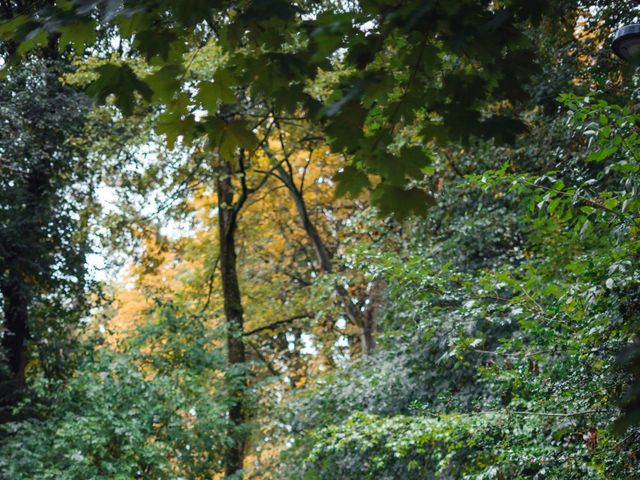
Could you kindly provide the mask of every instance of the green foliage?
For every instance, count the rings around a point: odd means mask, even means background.
[[[142,97],[148,100],[151,98],[153,90],[148,84],[139,79],[133,70],[126,64],[121,65],[105,64],[96,68],[98,78],[88,86],[87,92],[90,96],[94,97],[99,104],[103,104],[110,95],[114,95],[115,100],[114,103],[125,115],[130,115],[133,113],[135,97],[134,92],[139,92]],[[154,76],[151,80],[152,85],[156,84],[158,76]]]
[[[315,479],[507,479],[640,478],[639,224],[640,114],[622,102],[637,103],[638,75],[619,67],[602,47],[614,27],[636,15],[629,1],[496,1],[400,2],[389,0],[347,2],[123,0],[64,0],[28,15],[24,12],[0,25],[9,61],[23,60],[26,73],[12,70],[0,94],[6,99],[2,168],[20,173],[0,181],[0,282],[6,319],[14,282],[31,316],[40,362],[31,361],[28,393],[11,420],[1,424],[0,471],[9,478],[213,478],[232,466],[232,477]],[[105,166],[105,182],[117,190],[119,208],[100,228],[118,232],[117,247],[135,253],[136,289],[163,296],[117,346],[89,338],[67,356],[58,356],[59,345],[81,334],[70,327],[80,319],[86,288],[84,265],[90,213],[82,192],[93,193],[92,170],[80,168],[88,145]],[[98,142],[77,138],[88,110],[79,93],[29,69],[28,54],[56,49],[62,53],[84,52],[84,65],[72,79],[102,105],[92,116],[112,134]],[[232,297],[236,325],[243,309],[247,324],[226,339],[212,326],[222,314],[217,274],[220,235],[238,242],[227,246],[226,279],[239,277],[242,292]],[[46,364],[76,367],[72,376],[49,375]],[[244,462],[223,457],[247,439]],[[235,216],[218,234],[212,227],[221,212]],[[223,180],[229,194],[224,205],[212,205]],[[376,339],[370,355],[362,355],[368,334]],[[224,361],[233,344],[234,363]]]
[[[524,418],[516,414],[479,413],[468,415],[401,416],[385,417],[356,413],[338,427],[328,427],[317,434],[317,446],[309,453],[308,459],[310,471],[317,467],[319,474],[312,473],[304,478],[333,478],[339,474],[342,478],[405,479],[438,478],[482,479],[497,478],[526,479],[536,475],[549,479],[590,478],[610,478],[603,471],[603,465],[611,461],[615,454],[603,449],[601,455],[594,455],[585,442],[572,442],[568,435],[572,428],[553,426],[554,421],[547,418],[534,417]],[[609,448],[615,446],[615,439],[606,437],[599,440]]]
[[[60,51],[64,51],[70,44],[80,52],[82,51],[85,46],[94,43],[96,40],[96,26],[95,22],[88,21],[90,22],[80,22],[64,25],[59,30],[60,35],[59,44]]]
[[[502,148],[486,144],[475,147],[494,165],[452,183],[426,219],[415,223],[408,241],[398,240],[395,252],[381,252],[376,245],[356,245],[350,253],[354,265],[386,283],[387,300],[379,353],[351,365],[294,397],[284,417],[294,428],[294,447],[283,455],[287,465],[279,472],[285,478],[536,478],[637,478],[637,393],[638,266],[637,223],[637,119],[629,110],[597,99],[563,95],[568,114],[545,128],[550,149],[564,144],[568,154],[556,171],[544,165],[528,172],[518,171],[528,164],[526,139],[516,146],[525,158],[495,166],[504,159]],[[626,402],[620,410],[620,393],[627,389]],[[630,375],[618,359],[622,351]]]
[[[207,479],[220,470],[222,449],[226,443],[225,403],[215,391],[221,387],[215,376],[223,364],[223,357],[212,346],[212,337],[199,317],[183,315],[175,305],[160,305],[152,311],[131,342],[127,342],[116,349],[111,346],[89,343],[81,366],[67,383],[52,382],[42,379],[34,385],[35,401],[25,403],[20,407],[23,413],[31,413],[23,420],[3,425],[3,441],[0,450],[0,469],[6,479],[109,479],[118,478]]]
[[[334,178],[338,183],[336,190],[336,194],[341,196],[349,193],[354,197],[360,194],[362,190],[370,186],[369,179],[365,173],[352,166],[345,166],[342,170],[337,173]]]
[[[97,67],[98,78],[88,89],[99,102],[114,94],[117,107],[126,115],[132,114],[135,92],[162,105],[170,111],[160,121],[160,129],[172,147],[178,137],[203,136],[210,128],[194,130],[193,121],[179,118],[203,104],[211,116],[223,121],[250,99],[265,102],[273,115],[292,115],[302,112],[323,126],[334,151],[353,155],[352,167],[381,178],[374,196],[382,211],[397,211],[400,217],[424,211],[432,202],[431,196],[416,189],[401,193],[407,179],[419,179],[430,158],[420,148],[396,151],[397,142],[406,140],[407,132],[424,146],[468,141],[477,136],[510,143],[526,128],[515,106],[529,98],[528,81],[540,71],[540,51],[534,43],[534,31],[542,25],[564,32],[567,27],[560,19],[573,16],[576,6],[571,0],[550,3],[519,0],[496,4],[474,0],[427,2],[364,1],[340,4],[275,0],[239,4],[202,2],[186,4],[179,0],[72,1],[48,5],[32,17],[20,15],[2,25],[2,33],[18,45],[17,55],[24,55],[46,40],[46,32],[61,33],[60,48],[73,44],[78,52],[95,40],[95,18],[101,18],[100,28],[109,29],[137,56],[160,68],[158,73],[141,79],[125,64],[108,64]],[[196,93],[184,74],[207,44],[214,42],[227,61],[209,77],[199,83]],[[340,192],[357,191],[364,185],[362,177],[342,175]],[[221,142],[211,144],[227,152],[244,144],[227,134]],[[180,97],[185,111],[177,113],[174,101]]]

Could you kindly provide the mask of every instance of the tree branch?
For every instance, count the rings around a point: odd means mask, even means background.
[[[251,342],[247,342],[248,345],[253,349],[256,354],[260,359],[267,367],[271,374],[275,376],[279,376],[279,373],[272,364],[273,363],[269,362],[256,345]]]
[[[267,325],[260,327],[254,329],[244,333],[243,336],[248,336],[268,330],[272,330],[280,326],[289,324],[297,320],[305,318],[311,318],[311,314],[305,313],[306,314],[301,314],[293,316],[289,318],[277,321]]]
[[[220,255],[218,255],[214,263],[210,276],[208,283],[208,290],[207,299],[200,312],[200,314],[204,313],[208,307],[210,302],[213,288],[213,282],[215,278],[215,272],[217,269],[218,263],[220,259]]]

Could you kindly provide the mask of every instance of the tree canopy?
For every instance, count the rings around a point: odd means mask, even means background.
[[[112,1],[58,1],[39,10],[35,16],[23,12],[4,25],[3,33],[17,45],[14,60],[57,36],[62,50],[71,45],[79,52],[90,50],[110,41],[119,43],[118,58],[108,57],[95,69],[97,76],[87,90],[100,103],[112,94],[121,112],[131,115],[136,96],[164,105],[164,113],[157,129],[172,145],[179,136],[187,142],[206,135],[212,144],[224,150],[251,145],[250,125],[233,119],[243,108],[244,94],[261,104],[263,113],[278,116],[304,115],[321,123],[333,151],[347,153],[350,160],[338,177],[344,191],[357,192],[370,184],[369,174],[377,176],[372,201],[384,211],[420,211],[433,200],[431,194],[415,187],[407,194],[406,179],[417,178],[434,163],[431,147],[453,141],[466,142],[475,135],[508,142],[527,127],[518,114],[518,105],[530,98],[529,84],[542,67],[531,31],[542,26],[558,37],[570,35],[579,9],[576,2],[489,1],[421,2],[372,1],[352,2],[293,2],[282,0],[254,2]],[[215,44],[224,59],[212,76],[195,83],[186,74],[208,44]],[[121,60],[123,56],[144,59],[153,69],[142,74]]]

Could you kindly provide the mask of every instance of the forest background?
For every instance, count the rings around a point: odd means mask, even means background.
[[[504,479],[639,478],[640,373],[638,228],[640,151],[637,65],[614,58],[609,47],[615,29],[638,20],[636,2],[596,0],[305,1],[105,0],[0,0],[3,77],[0,87],[0,283],[3,328],[0,370],[0,479],[335,479]]]

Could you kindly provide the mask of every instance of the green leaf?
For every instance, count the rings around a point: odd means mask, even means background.
[[[20,28],[24,26],[30,22],[30,17],[23,15],[18,15],[10,20],[0,23],[0,37],[6,39],[14,38],[13,37]]]
[[[69,11],[73,9],[74,5],[74,4],[73,0],[56,0],[55,5],[56,3],[56,7],[64,11]]]
[[[590,230],[591,226],[591,223],[587,218],[582,225],[579,231],[579,236],[580,238],[584,238],[587,232]]]
[[[363,125],[367,116],[367,111],[358,103],[354,102],[350,102],[339,109],[335,115],[330,118],[325,130],[330,139],[332,146],[335,151],[340,151],[345,150],[349,152],[356,151],[358,143],[363,135]]]
[[[218,118],[209,118],[205,123],[205,128],[209,137],[211,145],[218,148],[222,157],[228,160],[232,158],[237,148],[243,148],[251,150],[255,147],[257,140],[255,136],[246,126],[242,121],[232,121],[227,123]]]
[[[601,161],[606,159],[617,152],[618,148],[617,146],[611,146],[613,147],[606,148],[602,150],[595,151],[588,155],[587,160],[590,161]]]
[[[387,215],[392,214],[397,218],[401,220],[411,215],[421,215],[427,212],[429,208],[435,204],[435,199],[430,193],[418,188],[407,189],[382,183],[376,187],[371,196],[372,204],[377,207],[382,215]]]
[[[180,87],[180,78],[184,71],[181,65],[166,65],[156,72],[145,77],[144,81],[150,86],[153,91],[153,98],[167,103],[171,101]]]
[[[232,121],[227,124],[226,132],[230,140],[237,146],[250,150],[254,149],[257,144],[257,139],[254,133],[246,127],[244,123],[240,121]]]
[[[31,50],[40,46],[45,46],[48,41],[48,36],[45,30],[40,28],[36,28],[27,34],[18,47],[16,52],[20,55],[23,55]]]
[[[184,52],[184,46],[180,47],[179,39],[175,31],[152,29],[137,32],[133,42],[133,46],[144,55],[147,61],[151,61],[155,59],[168,60],[173,49],[178,47],[180,53]]]
[[[215,113],[217,110],[220,104],[230,104],[235,102],[235,96],[229,84],[222,79],[213,82],[207,81],[203,81],[199,83],[196,98],[210,113]]]
[[[502,116],[495,116],[481,122],[479,126],[481,134],[486,138],[493,138],[497,143],[506,144],[514,142],[517,136],[525,132],[527,128],[524,122],[517,118],[514,118]]]
[[[370,187],[370,183],[367,174],[354,166],[348,165],[335,175],[333,179],[337,182],[336,191],[336,196],[343,196],[348,193],[353,197],[357,197],[362,190]]]
[[[120,15],[114,18],[114,24],[118,26],[118,30],[121,35],[126,38],[130,38],[137,32],[149,29],[153,21],[152,15],[148,13],[140,11],[136,11],[135,13],[131,14],[132,13]]]
[[[94,98],[100,104],[104,104],[106,100],[110,95],[115,95],[114,103],[120,109],[123,114],[127,116],[132,114],[135,103],[135,94],[136,90],[145,100],[150,100],[152,96],[153,92],[147,84],[138,78],[131,68],[127,65],[106,64],[96,68],[96,71],[99,75],[98,79],[91,83],[87,89],[88,94]]]
[[[561,201],[561,199],[559,198],[553,198],[555,199],[551,200],[547,208],[548,213],[551,215],[555,212]]]
[[[75,50],[80,52],[83,51],[88,44],[92,44],[96,39],[96,22],[92,20],[87,21],[76,22],[69,24],[65,24],[58,28],[58,32],[60,33],[59,46],[59,51],[64,51],[67,46],[71,44]]]
[[[405,183],[407,179],[418,179],[423,177],[423,169],[431,164],[432,161],[430,157],[426,155],[421,147],[416,146],[402,149],[399,157],[387,157],[386,168],[380,170],[385,176],[385,180],[391,181],[397,185],[401,186]]]
[[[182,137],[185,144],[189,145],[195,136],[197,124],[192,115],[183,115],[178,112],[172,111],[167,111],[160,115],[157,120],[156,129],[156,133],[166,136],[168,148],[173,149],[178,138]]]

